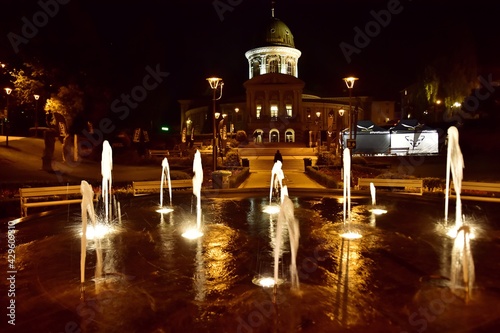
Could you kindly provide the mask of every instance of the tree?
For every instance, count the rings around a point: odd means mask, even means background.
[[[22,68],[17,69],[13,69],[9,72],[12,77],[12,82],[15,88],[16,92],[17,101],[19,105],[28,104],[32,104],[34,99],[34,95],[39,94],[45,85],[44,83],[45,79],[45,73],[42,68],[30,63],[24,63]]]
[[[446,118],[450,118],[453,112],[460,109],[451,107],[456,103],[462,103],[477,83],[477,65],[475,49],[473,39],[469,31],[464,28],[461,24],[450,23],[449,25],[442,24],[448,29],[439,34],[439,39],[428,45],[428,49],[432,51],[430,59],[423,65],[423,69],[417,80],[417,91],[414,102],[415,106],[418,111],[419,115],[425,110],[431,109],[435,106],[438,99],[442,100],[444,108],[446,109]]]
[[[45,112],[56,112],[62,114],[66,120],[66,124],[68,128],[72,125],[74,119],[79,113],[83,111],[84,107],[84,94],[77,84],[70,84],[69,85],[60,87],[58,93],[52,95],[47,101],[45,105]]]

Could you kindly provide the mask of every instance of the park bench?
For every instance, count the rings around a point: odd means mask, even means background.
[[[500,197],[497,196],[500,194],[500,183],[492,183],[469,181],[462,181],[461,188],[461,199],[466,200],[490,201],[495,202],[500,202]],[[453,182],[450,182],[450,197],[455,197],[455,192]]]
[[[144,195],[152,193],[159,193],[161,186],[161,180],[157,180],[153,181],[135,181],[132,183],[133,191],[134,196]],[[192,179],[182,179],[178,180],[171,180],[171,189],[187,189],[193,187],[192,183]],[[168,190],[168,184],[163,188]]]
[[[157,150],[150,149],[148,152],[149,157],[155,157],[153,156],[160,157],[177,156],[182,157],[182,151],[180,150]]]
[[[68,185],[64,186],[35,187],[29,188],[20,188],[19,190],[21,210],[21,216],[23,217],[28,215],[28,208],[75,204],[76,203],[81,203],[82,199],[81,189],[81,185]]]
[[[423,179],[393,179],[371,178],[358,178],[358,188],[360,189],[364,187],[370,187],[370,183],[373,183],[375,187],[403,188],[407,190],[411,188],[417,189],[420,191],[418,192],[421,196],[423,193]]]

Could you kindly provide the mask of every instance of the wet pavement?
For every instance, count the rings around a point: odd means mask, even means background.
[[[499,205],[464,203],[463,214],[474,231],[475,237],[470,243],[475,269],[475,283],[467,301],[462,288],[450,284],[454,240],[446,235],[442,201],[419,197],[378,195],[377,206],[387,209],[387,214],[377,216],[370,212],[370,198],[354,198],[350,223],[343,222],[343,200],[335,195],[318,195],[297,192],[292,198],[301,234],[297,259],[300,289],[291,289],[288,270],[291,256],[286,234],[281,245],[276,244],[278,216],[262,212],[269,202],[266,195],[234,194],[226,198],[202,196],[203,237],[197,240],[187,240],[182,235],[186,228],[196,224],[192,196],[187,193],[173,193],[173,213],[163,214],[156,213],[157,197],[125,198],[120,201],[122,217],[109,223],[114,230],[99,241],[90,239],[86,253],[84,293],[80,294],[80,213],[78,209],[54,212],[45,216],[33,216],[15,225],[16,239],[16,331],[64,332],[66,328],[88,332],[248,332],[256,333],[325,332],[496,332],[500,327],[500,270],[496,256],[500,242]],[[282,249],[279,273],[284,282],[278,286],[277,293],[251,283],[255,277],[272,275],[274,249],[277,245]],[[347,230],[360,233],[363,238],[348,241],[339,235]],[[6,272],[7,258],[3,257],[0,268]],[[5,319],[0,325],[2,331],[7,327]],[[3,256],[7,253],[3,245],[1,249]]]

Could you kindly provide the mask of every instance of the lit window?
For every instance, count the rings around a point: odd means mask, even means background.
[[[269,72],[272,73],[277,73],[278,71],[278,61],[276,60],[271,60],[269,63]]]
[[[290,104],[286,104],[286,111],[287,117],[292,117],[292,105]]]
[[[271,112],[271,116],[272,118],[276,118],[278,115],[278,106],[276,105],[271,105],[270,112]]]
[[[261,111],[262,107],[261,105],[257,105],[256,110],[256,118],[259,119],[261,118]]]

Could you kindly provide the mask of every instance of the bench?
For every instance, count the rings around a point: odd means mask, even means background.
[[[419,194],[422,195],[423,193],[423,179],[391,179],[369,178],[358,178],[358,188],[367,187],[369,188],[371,182],[376,187],[397,187],[406,189],[413,188],[419,189]]]
[[[500,183],[472,182],[474,181],[462,181],[461,188],[461,199],[468,200],[489,201],[496,202],[500,202],[500,197],[495,196],[500,194]],[[453,182],[450,182],[450,197],[453,197],[455,192]]]
[[[28,208],[61,205],[65,205],[81,203],[82,199],[81,189],[81,185],[69,185],[65,186],[54,186],[46,187],[24,188],[19,189],[21,212],[21,216],[23,217],[28,215]]]
[[[149,157],[157,156],[162,157],[173,156],[177,156],[182,157],[182,155],[183,155],[181,150],[155,150],[149,149],[148,152]]]
[[[156,180],[154,181],[135,181],[132,183],[133,193],[134,196],[144,195],[152,193],[159,193],[161,186],[161,180]],[[182,179],[178,180],[171,180],[171,189],[187,189],[193,187],[192,183],[192,179]],[[163,188],[168,190],[168,184]]]

